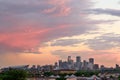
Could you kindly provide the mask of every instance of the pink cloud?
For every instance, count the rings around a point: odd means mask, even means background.
[[[43,13],[47,14],[51,14],[52,12],[53,16],[65,16],[69,15],[69,14],[71,11],[70,5],[69,7],[67,4],[69,1],[70,0],[51,0],[53,1],[49,0],[48,0],[48,4],[55,6],[54,7],[43,10]]]
[[[91,28],[90,28],[86,21],[85,16],[79,16],[79,12],[75,12],[79,10],[78,7],[76,9],[76,5],[72,5],[72,2],[75,2],[71,0],[43,0],[37,1],[39,0],[31,1],[30,2],[26,0],[24,5],[24,0],[19,0],[21,1],[17,1],[7,2],[7,6],[6,4],[6,0],[5,2],[3,1],[5,4],[0,6],[5,7],[7,8],[4,10],[0,10],[2,14],[0,16],[3,19],[0,19],[0,25],[1,23],[0,30],[0,51],[1,53],[5,53],[5,51],[11,51],[16,52],[16,49],[22,51],[31,50],[29,51],[34,51],[44,43],[45,42],[54,39],[67,36],[72,36],[81,34],[86,32],[87,31],[93,29]],[[87,1],[81,0],[83,1],[76,0],[75,1],[77,4],[78,6],[78,3],[85,7],[88,8],[81,3],[88,3],[91,1]],[[80,7],[81,12],[82,11],[82,7]],[[42,10],[43,12],[44,13],[40,13]],[[33,3],[33,5],[30,4]],[[18,9],[19,7],[19,11]],[[37,11],[41,11],[39,12]]]
[[[71,10],[71,8],[69,7],[63,6],[61,9],[59,14],[56,15],[59,16],[66,16],[70,14]]]
[[[40,44],[38,43],[41,43],[41,41],[44,37],[45,34],[47,34],[48,29],[43,29],[45,30],[41,29],[43,30],[31,29],[33,28],[30,29],[26,32],[13,32],[9,34],[10,33],[0,34],[1,37],[0,42],[0,43],[8,45],[11,47],[16,48],[20,48],[21,50],[21,48],[25,50],[27,49],[31,49],[36,47]],[[25,26],[23,30],[26,30]],[[39,38],[41,39],[36,39]]]
[[[70,1],[71,0],[51,0],[53,1],[49,0],[48,1],[48,3],[53,5],[57,5],[61,6],[66,4],[66,3]]]
[[[42,12],[48,14],[54,12],[56,9],[56,7],[52,7],[54,8],[46,9]]]
[[[70,25],[58,25],[58,27],[48,28],[34,28],[33,26],[31,27],[18,27],[18,29],[16,28],[17,31],[9,33],[1,33],[0,36],[1,37],[0,40],[0,44],[3,44],[1,45],[5,44],[7,46],[5,47],[10,47],[16,49],[16,48],[21,49],[24,51],[36,51],[34,50],[41,46],[42,43],[49,40],[53,39],[55,37],[52,37],[54,33],[55,33],[59,30],[60,31],[66,30],[69,26]],[[49,36],[50,38],[47,37]],[[64,36],[63,34],[62,36]],[[58,37],[57,35],[56,37]]]

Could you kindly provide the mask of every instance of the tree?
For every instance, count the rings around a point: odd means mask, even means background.
[[[26,80],[27,74],[27,72],[23,70],[10,70],[5,72],[1,75],[1,79],[4,80]]]
[[[97,71],[84,71],[80,70],[82,71],[78,71],[74,74],[77,76],[82,76],[85,75],[83,76],[89,77],[93,75],[98,75],[100,73]]]
[[[44,72],[44,76],[48,77],[49,76],[54,75],[54,73],[52,72]]]
[[[120,76],[119,75],[118,80],[120,80]]]

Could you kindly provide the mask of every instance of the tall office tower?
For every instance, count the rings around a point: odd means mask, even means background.
[[[76,65],[75,63],[76,70],[80,70],[82,65],[81,61],[81,57],[80,56],[76,56]]]
[[[103,65],[101,65],[100,68],[102,70],[106,67]]]
[[[68,63],[71,62],[71,56],[68,56]]]
[[[31,69],[36,69],[36,65],[32,65]]]
[[[89,58],[89,63],[95,64],[94,63],[94,58]]]
[[[62,69],[69,69],[69,65],[67,63],[69,62],[65,61],[63,62],[62,63]]]
[[[94,65],[93,69],[96,70],[100,69],[99,68],[99,64],[94,64]]]
[[[39,65],[37,65],[37,69],[40,70],[41,70],[41,66]]]
[[[59,60],[59,67],[61,70],[62,66],[62,60]]]
[[[67,63],[69,69],[71,69],[73,64],[73,59],[72,61],[71,56],[68,56]]]
[[[69,65],[69,69],[71,69],[75,68],[75,65],[74,60],[71,60],[71,61]]]
[[[76,57],[76,62],[81,62],[81,57],[79,56]]]
[[[57,68],[58,67],[58,63],[56,62],[55,61],[54,67]]]
[[[85,70],[87,70],[88,66],[88,62],[85,60],[83,60],[83,63],[82,68]]]
[[[120,69],[120,67],[117,63],[115,67],[116,69]]]

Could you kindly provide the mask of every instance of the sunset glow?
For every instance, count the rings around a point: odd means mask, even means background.
[[[103,64],[106,66],[115,66],[115,64],[120,64],[120,25],[120,0],[0,0],[0,66],[2,67],[12,65],[37,64],[41,65],[46,64],[54,64],[57,60],[62,59],[66,59],[68,55],[73,56],[78,56],[76,55],[82,56],[83,59],[87,59],[91,57],[95,59],[96,63]]]

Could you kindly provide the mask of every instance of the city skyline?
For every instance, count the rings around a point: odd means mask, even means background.
[[[27,64],[23,65],[15,65],[3,67],[0,68],[1,70],[14,69],[30,69],[44,71],[48,71],[46,72],[50,71],[54,71],[59,70],[57,71],[62,70],[71,70],[78,71],[82,70],[87,71],[103,71],[107,70],[112,71],[118,69],[120,69],[120,68],[119,64],[115,64],[114,67],[109,67],[102,64],[95,63],[95,59],[94,58],[90,58],[86,60],[84,60],[80,57],[82,56],[78,56],[74,57],[76,58],[74,61],[73,57],[69,56],[65,59],[67,60],[62,60],[62,59],[55,62],[53,63],[55,64],[47,64],[43,65],[35,64],[31,65]]]
[[[0,66],[4,67],[5,66],[27,64],[38,64],[42,65],[47,64],[52,64],[56,61],[62,59],[64,60],[69,55],[73,57],[77,56],[75,55],[79,55],[85,60],[89,58],[90,57],[94,58],[96,62],[94,63],[102,64],[109,67],[118,64],[120,65],[120,31],[120,0],[18,0],[0,0]]]
[[[82,57],[77,55],[77,56],[72,57],[74,56],[68,56],[64,59],[60,59],[52,63],[46,64],[39,65],[41,64],[37,63],[39,64],[24,64],[12,65],[4,66],[0,66],[0,68],[7,68],[11,67],[15,68],[19,67],[17,68],[21,67],[25,67],[25,66],[33,68],[32,67],[36,68],[39,67],[49,66],[47,67],[51,66],[55,68],[53,69],[73,69],[78,70],[76,68],[78,67],[79,68],[78,71],[79,69],[84,70],[88,70],[91,65],[92,69],[90,69],[91,70],[95,70],[93,68],[95,66],[97,66],[96,70],[98,70],[102,68],[102,67],[105,68],[109,68],[107,69],[112,68],[116,68],[118,66],[119,68],[119,64],[115,63],[114,62],[114,66],[107,66],[103,64],[100,64],[96,63],[96,60],[94,58],[90,57],[86,59],[82,58]],[[71,65],[74,65],[74,68],[67,68],[69,67],[65,68],[60,68],[60,66],[67,66],[65,65],[69,66],[68,65],[70,66]],[[62,64],[60,64],[61,61]],[[69,65],[69,62],[71,64]],[[85,67],[85,64],[87,66]],[[86,68],[87,68],[88,69],[84,69]]]

